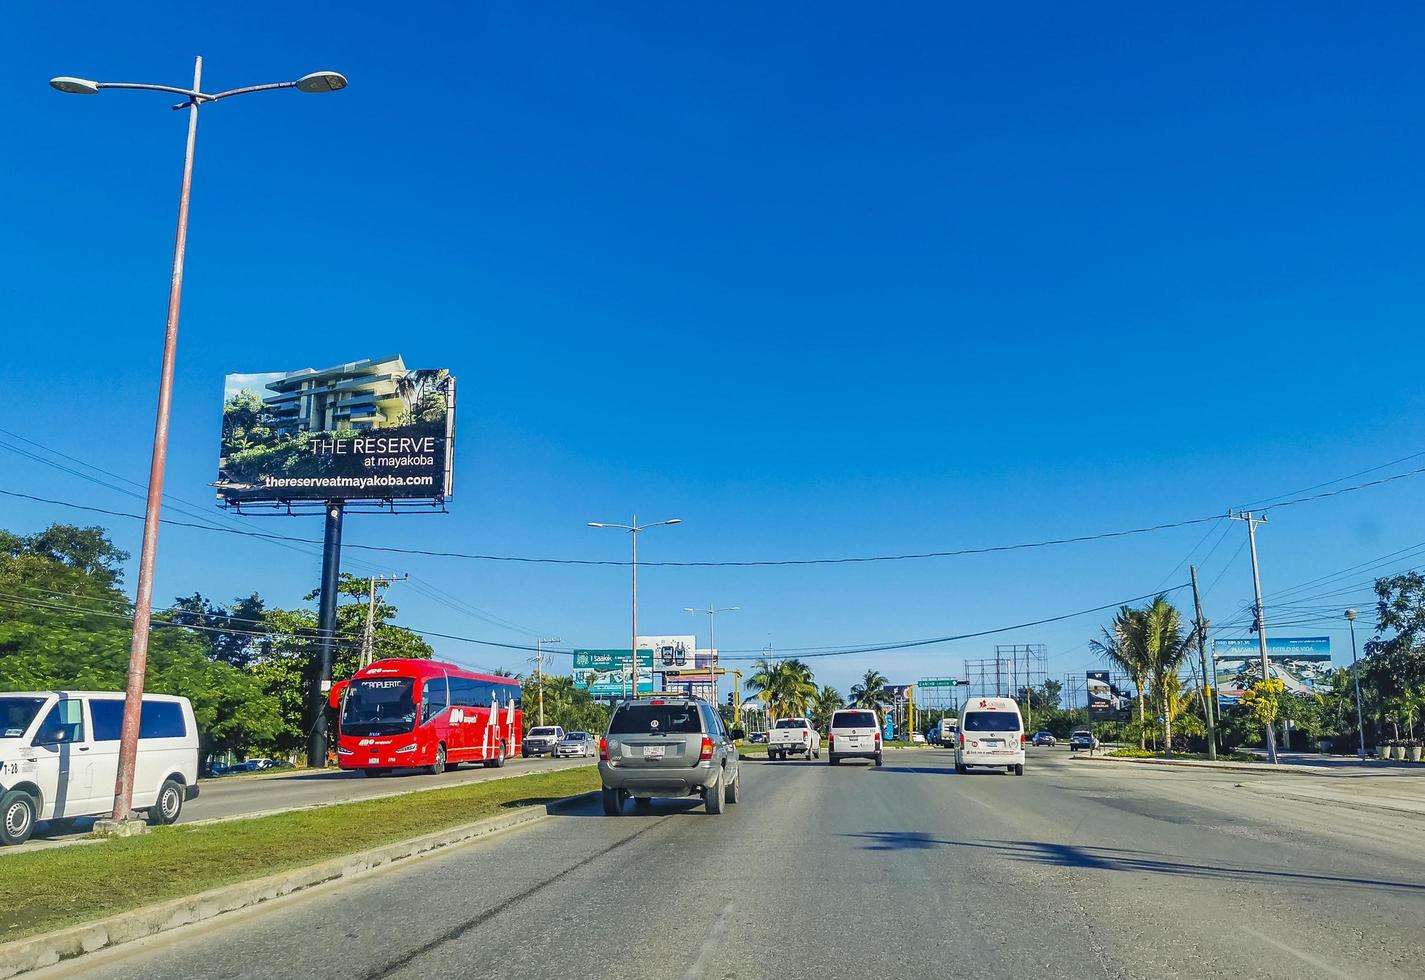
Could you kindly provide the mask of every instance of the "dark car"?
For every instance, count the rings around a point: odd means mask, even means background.
[[[1040,731],[1035,733],[1032,740],[1032,744],[1037,747],[1040,746],[1052,747],[1056,746],[1056,739],[1054,735],[1047,731]]]
[[[769,740],[769,734],[764,731],[762,732],[754,732],[750,734],[748,741],[752,744],[766,744]]]

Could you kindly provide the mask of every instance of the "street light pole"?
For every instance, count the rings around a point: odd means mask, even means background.
[[[680,524],[682,519],[675,518],[642,525],[638,525],[636,513],[629,525],[589,522],[587,526],[597,528],[612,528],[629,532],[632,539],[632,633],[631,648],[632,670],[632,686],[631,697],[637,698],[639,672],[637,638],[638,634],[637,563],[637,555],[638,533],[653,527]]]
[[[730,607],[716,608],[711,603],[707,609],[698,609],[685,607],[685,611],[691,614],[705,613],[709,616],[710,644],[710,673],[712,680],[712,702],[716,710],[718,706],[718,656],[715,635],[715,618],[717,613],[722,612],[740,611],[740,607]]]
[[[1357,658],[1356,641],[1354,630],[1354,623],[1357,617],[1356,609],[1347,609],[1344,614],[1349,623],[1352,646],[1352,667],[1355,702],[1358,726],[1358,747],[1360,760],[1364,762],[1367,756],[1364,739],[1363,719]]]
[[[184,166],[182,172],[162,364],[135,602],[126,693],[111,821],[98,829],[102,832],[136,827],[139,822],[132,809],[132,793],[152,611],[153,579],[166,461],[176,349],[199,106],[250,92],[292,88],[305,92],[337,91],[347,85],[346,77],[334,72],[315,72],[291,82],[268,83],[206,95],[201,89],[203,58],[196,57],[191,90],[154,84],[101,82],[69,76],[54,77],[49,84],[65,94],[94,95],[105,89],[157,91],[180,96],[185,100],[173,108],[189,110]]]

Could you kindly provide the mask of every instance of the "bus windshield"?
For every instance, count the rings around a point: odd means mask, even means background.
[[[409,732],[414,730],[417,714],[414,696],[414,680],[410,678],[384,678],[353,681],[348,687],[340,721],[341,729],[344,734],[378,736]]]

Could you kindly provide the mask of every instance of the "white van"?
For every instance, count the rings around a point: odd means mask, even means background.
[[[49,692],[0,692],[0,844],[20,844],[29,838],[38,821],[66,821],[77,817],[106,816],[112,811],[125,699],[123,692]],[[177,819],[185,801],[198,795],[198,731],[190,702],[185,697],[143,695],[132,805],[137,810],[146,810],[150,824],[171,824]]]
[[[1011,698],[982,698],[971,701],[963,707],[960,714],[955,761],[956,772],[963,774],[969,766],[1003,768],[1017,775],[1023,775],[1025,759],[1025,735],[1018,705]]]
[[[876,767],[882,765],[883,755],[883,744],[879,714],[873,710],[849,708],[835,711],[830,723],[827,744],[829,765],[838,765],[843,758],[863,758],[871,760]]]

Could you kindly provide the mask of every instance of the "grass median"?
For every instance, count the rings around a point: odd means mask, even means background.
[[[71,926],[168,900],[416,837],[527,806],[541,806],[553,800],[598,789],[599,775],[593,767],[581,767],[402,795],[193,827],[157,827],[144,836],[3,856],[0,865],[0,942]]]

